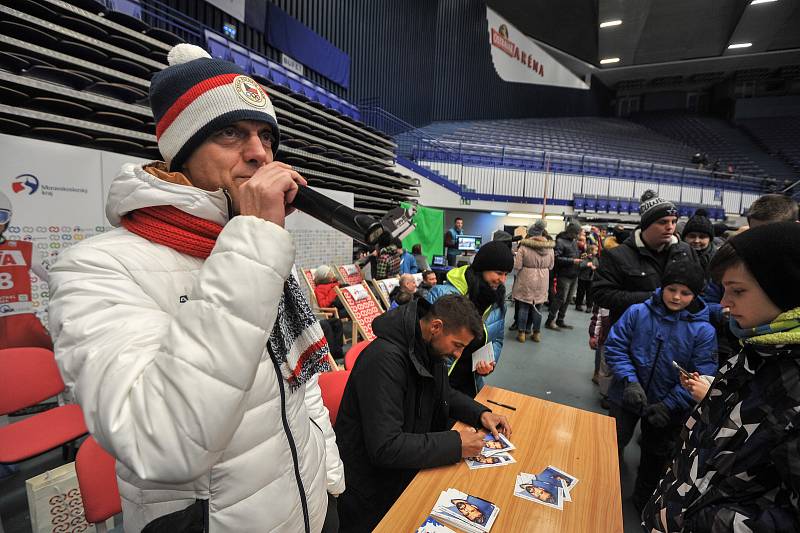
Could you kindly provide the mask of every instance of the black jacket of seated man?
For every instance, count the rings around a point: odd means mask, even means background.
[[[452,418],[480,428],[482,413],[490,410],[459,391],[450,388],[444,358],[429,353],[418,323],[432,305],[424,300],[418,299],[376,318],[373,327],[377,337],[361,354],[349,378],[337,416],[336,431],[337,442],[345,468],[346,490],[339,498],[341,532],[368,532],[373,529],[420,469],[452,464],[462,460],[462,446],[459,432],[449,430],[448,420]]]

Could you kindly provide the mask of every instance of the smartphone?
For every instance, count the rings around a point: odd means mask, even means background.
[[[679,365],[677,362],[673,361],[672,364],[683,376],[687,378],[691,378],[691,374]]]

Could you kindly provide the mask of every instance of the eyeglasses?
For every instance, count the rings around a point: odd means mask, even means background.
[[[8,210],[0,209],[0,224],[5,224],[9,222],[11,218],[11,212]]]

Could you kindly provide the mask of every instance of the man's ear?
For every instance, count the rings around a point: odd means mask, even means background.
[[[443,331],[444,327],[442,320],[437,318],[432,319],[429,326],[431,334],[438,334]]]

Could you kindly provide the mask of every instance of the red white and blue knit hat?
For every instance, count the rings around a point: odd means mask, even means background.
[[[183,43],[172,48],[168,55],[169,67],[155,74],[151,81],[149,93],[150,104],[156,124],[156,136],[160,152],[171,171],[180,171],[184,163],[197,147],[216,131],[237,121],[250,120],[268,123],[272,128],[274,139],[272,146],[273,155],[277,150],[280,138],[278,126],[274,109],[264,89],[235,64],[227,61],[211,58],[207,52],[200,47]]]

